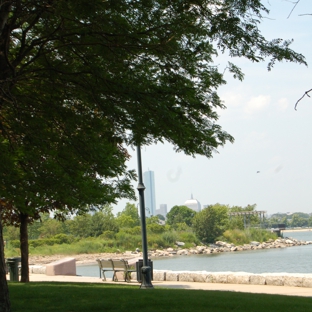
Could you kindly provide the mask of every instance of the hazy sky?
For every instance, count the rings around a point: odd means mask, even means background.
[[[235,142],[227,144],[209,159],[201,156],[194,158],[175,152],[170,144],[159,144],[142,148],[142,162],[143,172],[149,169],[155,172],[156,198],[156,208],[161,204],[167,204],[169,210],[175,205],[182,205],[192,195],[203,205],[219,203],[234,206],[245,206],[249,204],[257,204],[257,210],[265,210],[269,214],[276,212],[289,212],[298,211],[312,213],[312,91],[311,98],[306,97],[298,104],[297,111],[294,110],[295,103],[306,91],[312,89],[312,30],[312,0],[301,0],[287,19],[294,5],[293,1],[274,0],[268,1],[262,1],[271,11],[269,18],[265,19],[260,28],[267,39],[281,38],[294,40],[291,48],[304,55],[310,67],[286,62],[276,64],[271,72],[267,71],[267,62],[257,64],[241,59],[226,59],[239,65],[245,74],[245,80],[241,82],[232,79],[230,74],[226,75],[227,84],[218,91],[227,108],[219,112],[220,116],[218,124],[235,138]],[[137,169],[136,151],[132,151],[133,156],[127,165],[132,169]],[[128,200],[121,200],[114,208],[115,213],[123,209]],[[134,182],[135,189],[138,182]]]

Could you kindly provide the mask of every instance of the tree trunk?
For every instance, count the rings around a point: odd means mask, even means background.
[[[6,279],[5,261],[4,254],[4,243],[2,230],[2,226],[1,215],[0,216],[0,312],[10,312],[11,310],[10,306],[9,293],[8,287]]]
[[[28,215],[23,213],[20,213],[20,240],[21,260],[21,282],[29,282],[29,261],[28,240]]]

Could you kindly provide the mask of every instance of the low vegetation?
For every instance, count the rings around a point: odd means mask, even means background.
[[[233,311],[246,312],[260,312],[264,311],[285,312],[303,312],[310,311],[311,307],[311,298],[272,295],[258,294],[252,294],[233,292],[209,291],[199,290],[193,291],[182,289],[169,289],[157,288],[149,290],[142,290],[135,286],[125,285],[72,283],[54,283],[50,282],[38,283],[33,282],[28,284],[14,283],[9,283],[10,294],[12,306],[12,311],[19,312],[49,312],[56,311],[61,312],[73,311],[77,312],[94,311],[101,311],[138,312],[143,311],[154,312],[171,311],[188,312],[206,310],[213,312]]]
[[[249,229],[243,230],[237,229],[231,230],[227,230],[223,233],[224,234],[218,238],[221,240],[223,240],[229,243],[232,243],[236,245],[248,244],[252,241],[263,242],[267,241],[270,239],[276,239],[276,234],[263,229],[247,228]]]
[[[29,255],[47,255],[60,254],[69,255],[85,253],[112,253],[130,250],[141,249],[142,245],[140,220],[136,206],[128,203],[123,211],[115,216],[112,212],[112,208],[108,206],[101,207],[98,211],[92,214],[78,215],[63,222],[58,221],[47,215],[42,215],[41,221],[36,221],[29,225]],[[176,248],[178,242],[183,242],[186,249],[201,244],[208,245],[220,240],[237,245],[247,244],[253,241],[263,242],[276,238],[276,234],[272,233],[266,229],[272,226],[272,222],[279,223],[283,221],[275,216],[271,219],[260,219],[257,214],[249,213],[255,211],[256,205],[250,205],[243,207],[214,204],[197,213],[186,206],[174,206],[167,215],[167,223],[161,222],[157,215],[146,219],[146,224],[148,240],[148,249],[153,250],[171,247]],[[4,231],[4,237],[6,242],[5,257],[19,256],[20,252],[19,229],[11,226],[5,226]],[[248,212],[245,220],[241,212]],[[293,214],[293,220],[297,220],[297,215]]]

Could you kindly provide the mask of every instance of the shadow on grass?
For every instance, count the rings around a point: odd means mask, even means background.
[[[312,298],[271,295],[230,292],[160,288],[141,290],[138,286],[102,284],[72,283],[44,282],[34,282],[25,284],[19,283],[9,283],[11,305],[13,312],[47,312],[51,311],[66,312],[91,312],[96,311],[141,312],[159,312],[166,311],[175,312],[194,311],[198,312],[202,311],[217,312],[229,311],[248,312],[261,312],[265,311],[284,312],[311,311],[312,302]]]

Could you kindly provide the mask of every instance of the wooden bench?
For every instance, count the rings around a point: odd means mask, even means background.
[[[117,260],[107,259],[97,259],[96,261],[98,262],[100,273],[100,279],[103,275],[103,281],[107,281],[106,280],[105,272],[110,271],[114,272],[113,273],[112,281],[118,281],[117,273],[121,272],[123,273],[124,281],[130,282],[131,280],[131,273],[136,271],[135,269],[131,269],[129,264],[127,260],[121,259]]]
[[[112,259],[98,259],[95,261],[97,261],[99,266],[100,278],[101,278],[103,274],[103,281],[107,281],[106,280],[105,272],[110,271],[114,272],[114,267]]]
[[[129,263],[128,265],[128,261],[123,259],[119,259],[121,260],[113,260],[114,270],[113,281],[118,281],[117,274],[119,272],[123,272],[124,281],[126,282],[130,282],[131,280],[131,273],[136,271],[135,269],[131,269]]]

